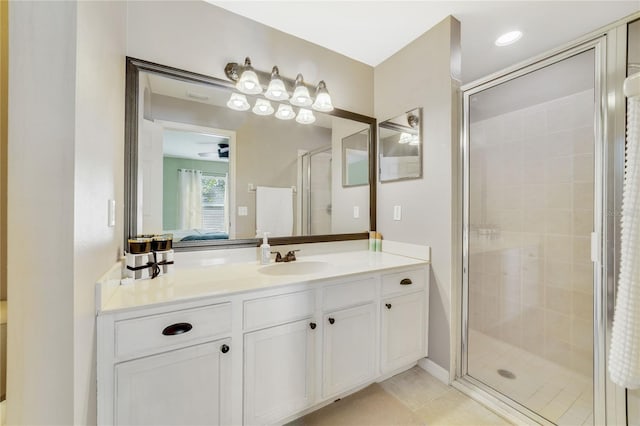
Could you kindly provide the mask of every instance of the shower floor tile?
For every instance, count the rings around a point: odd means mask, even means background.
[[[474,330],[470,328],[470,348],[468,362],[468,371],[470,375],[523,405],[554,423],[561,425],[581,425],[589,421],[592,410],[593,387],[591,378],[521,349]],[[515,379],[506,378],[497,373],[499,369],[507,370],[515,375]]]

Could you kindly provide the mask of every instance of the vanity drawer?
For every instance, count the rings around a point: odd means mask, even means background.
[[[281,295],[250,300],[244,302],[244,330],[266,327],[308,317],[313,315],[315,306],[315,299],[313,291],[303,291]]]
[[[340,283],[326,287],[323,291],[323,295],[322,306],[324,311],[332,310],[364,303],[372,301],[376,299],[376,278],[361,279],[356,281]]]
[[[383,275],[382,280],[382,295],[385,296],[391,294],[416,291],[425,287],[426,277],[426,273],[424,268],[415,269]]]
[[[173,348],[177,345],[181,346],[210,337],[218,337],[231,331],[231,303],[224,303],[200,308],[190,309],[115,322],[115,352],[117,357],[124,358],[156,352],[168,348]]]

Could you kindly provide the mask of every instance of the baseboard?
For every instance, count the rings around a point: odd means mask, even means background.
[[[450,385],[450,376],[448,371],[428,358],[423,358],[418,361],[417,365],[423,369],[446,385]]]

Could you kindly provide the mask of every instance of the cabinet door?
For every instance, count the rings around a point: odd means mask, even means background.
[[[420,292],[386,299],[381,303],[381,329],[381,358],[382,372],[386,373],[407,365],[425,356],[424,350],[425,332],[426,325],[424,307],[424,293]]]
[[[324,315],[323,356],[323,397],[329,397],[335,394],[348,390],[373,378],[375,373],[375,304],[369,304],[339,311]]]
[[[230,394],[230,339],[225,339],[121,363],[115,366],[116,396],[115,414],[117,425],[220,425],[229,423],[230,404],[226,396]]]
[[[309,319],[299,321],[245,334],[244,341],[245,346],[244,367],[244,423],[249,425],[264,424],[273,424],[310,406],[314,403],[315,335],[316,324]]]

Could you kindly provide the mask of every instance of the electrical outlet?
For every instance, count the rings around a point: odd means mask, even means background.
[[[245,206],[238,206],[238,216],[248,216],[248,208]]]
[[[358,219],[359,217],[359,206],[354,206],[353,209],[353,217],[354,219]]]

